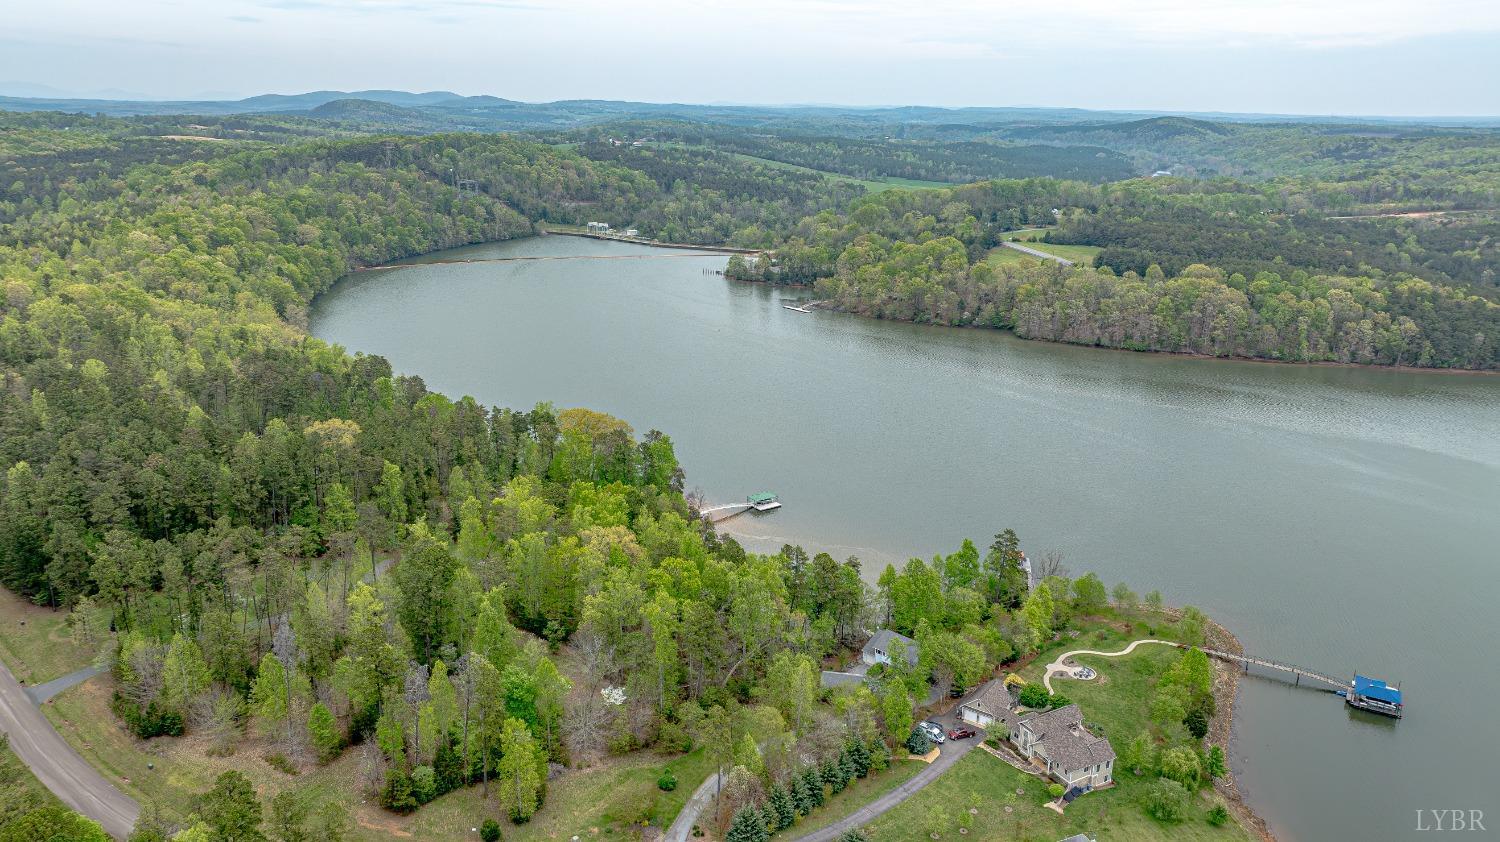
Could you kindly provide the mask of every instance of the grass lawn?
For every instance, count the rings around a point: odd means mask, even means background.
[[[21,815],[42,807],[60,805],[58,799],[51,794],[0,738],[0,826]]]
[[[1071,260],[1080,265],[1092,265],[1095,258],[1102,249],[1101,247],[1081,245],[1066,245],[1038,242],[1030,242],[1030,247],[1062,258]]]
[[[28,685],[47,681],[89,666],[94,654],[92,650],[73,642],[72,631],[65,624],[66,612],[35,605],[5,588],[0,588],[0,656],[20,681]]]
[[[774,836],[780,839],[793,839],[839,821],[903,783],[925,768],[927,764],[919,760],[893,759],[888,769],[863,779],[856,779],[843,791],[827,798],[823,806],[808,816],[800,818],[792,827]]]
[[[1135,802],[1135,786],[1125,785],[1081,797],[1060,816],[1043,806],[1048,799],[1045,782],[1019,771],[983,751],[975,750],[956,764],[952,769],[898,807],[876,819],[869,827],[871,842],[927,842],[934,831],[941,840],[1035,840],[1049,842],[1082,832],[1100,839],[1141,840],[1186,840],[1247,839],[1245,832],[1233,824],[1218,829],[1208,824],[1204,816],[1213,803],[1205,798],[1191,807],[1187,821],[1167,826],[1149,817]],[[978,810],[971,818],[970,834],[959,834],[960,819],[971,807]]]

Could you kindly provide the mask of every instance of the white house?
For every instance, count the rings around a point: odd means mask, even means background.
[[[881,629],[874,634],[862,649],[861,660],[868,665],[892,663],[892,648],[898,643],[905,647],[905,659],[910,666],[915,666],[919,659],[919,646],[917,642],[905,636],[888,629]]]
[[[1010,737],[1022,756],[1043,767],[1050,776],[1070,789],[1077,787],[1098,788],[1112,783],[1112,771],[1115,752],[1107,739],[1095,735],[1084,726],[1081,711],[1075,703],[1061,708],[1029,715],[1019,720]]]

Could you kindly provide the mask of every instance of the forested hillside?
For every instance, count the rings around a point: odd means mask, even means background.
[[[1500,367],[1500,306],[1477,292],[1492,296],[1496,254],[1484,223],[1439,224],[1394,244],[1386,227],[1413,224],[1333,220],[1283,211],[1296,194],[1224,184],[1195,187],[1154,180],[1097,188],[1072,182],[987,182],[948,190],[890,192],[859,198],[842,213],[826,212],[802,221],[779,246],[776,262],[733,260],[731,275],[777,282],[816,282],[819,294],[836,307],[871,316],[950,325],[984,325],[1014,330],[1024,337],[1121,348],[1285,360],[1482,369]],[[1043,262],[992,264],[985,257],[1008,229],[1060,221],[1047,240],[1104,246],[1098,270]],[[1440,266],[1477,285],[1464,285]]]

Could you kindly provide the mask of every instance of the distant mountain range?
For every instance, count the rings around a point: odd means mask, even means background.
[[[921,124],[936,128],[948,124],[1038,123],[1054,126],[1061,124],[1103,124],[1174,115],[1218,122],[1256,122],[1500,127],[1500,117],[1351,117],[1144,111],[1096,111],[1072,108],[1030,107],[985,107],[943,108],[927,106],[865,107],[819,105],[709,105],[593,100],[565,100],[547,103],[527,103],[488,95],[464,96],[448,91],[411,92],[392,90],[333,91],[323,90],[297,94],[265,94],[237,100],[154,100],[33,96],[0,96],[0,110],[103,114],[108,116],[290,114],[331,121],[394,124],[413,130],[526,128],[560,128],[623,118],[709,120],[716,122],[754,124],[769,118],[779,121],[838,118],[867,126]],[[3,88],[43,94],[47,86],[8,82]]]

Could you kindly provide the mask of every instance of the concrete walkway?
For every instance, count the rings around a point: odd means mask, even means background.
[[[941,746],[940,757],[914,776],[840,821],[800,837],[794,842],[830,842],[850,830],[860,828],[902,803],[944,773],[984,739],[980,736],[962,741],[950,741]]]
[[[694,792],[663,836],[663,842],[687,842],[701,813],[713,799],[721,783],[721,779],[727,780],[727,776],[717,772],[707,779]]]
[[[1092,655],[1104,657],[1116,657],[1129,654],[1142,644],[1160,644],[1182,649],[1181,644],[1169,641],[1153,639],[1141,639],[1133,642],[1120,651],[1114,652],[1104,652],[1093,650],[1076,650],[1064,653],[1046,667],[1046,673],[1043,679],[1044,686],[1049,694],[1054,692],[1051,683],[1051,679],[1055,674],[1061,677],[1070,677],[1074,667],[1067,666],[1065,662],[1071,657],[1079,655]]]

